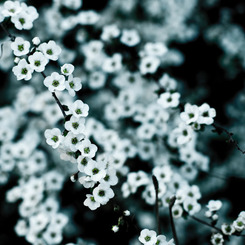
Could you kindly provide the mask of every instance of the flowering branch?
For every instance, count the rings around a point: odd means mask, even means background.
[[[158,196],[159,188],[159,184],[157,179],[156,176],[152,175],[152,178],[155,190],[155,198],[156,196],[155,205],[156,217],[156,221],[157,233],[159,234],[161,233],[160,230],[159,213],[159,200]]]
[[[175,240],[175,245],[179,245],[179,243],[176,231],[174,222],[173,218],[172,209],[176,200],[176,196],[174,196],[170,199],[169,204],[169,211],[171,226],[173,234],[174,242]]]

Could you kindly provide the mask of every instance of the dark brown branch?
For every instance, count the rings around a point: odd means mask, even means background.
[[[155,190],[155,206],[156,218],[156,222],[157,232],[159,236],[161,233],[160,227],[159,214],[159,200],[158,196],[159,188],[159,184],[157,178],[153,175],[152,174],[152,178]]]
[[[169,206],[169,211],[171,226],[172,231],[174,240],[175,241],[175,245],[179,245],[179,243],[177,235],[175,226],[172,212],[172,209],[176,200],[176,196],[174,196],[170,199]]]

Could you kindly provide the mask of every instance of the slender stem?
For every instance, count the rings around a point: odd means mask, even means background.
[[[66,117],[67,116],[63,107],[60,101],[56,95],[55,92],[52,92],[52,96],[53,96],[61,111],[64,117],[65,119]],[[45,79],[47,77],[44,72],[41,72],[42,75]]]
[[[9,33],[9,32],[6,28],[2,22],[1,25],[0,23],[1,27],[3,30],[11,40],[13,42],[14,41],[16,37]]]
[[[159,188],[159,184],[157,178],[153,175],[152,174],[152,178],[155,190],[155,206],[156,218],[156,222],[157,232],[159,236],[161,233],[160,225],[159,216],[159,200],[158,196]]]
[[[228,143],[230,143],[234,145],[237,149],[238,150],[243,154],[245,154],[245,150],[242,150],[238,143],[233,137],[233,133],[229,132],[229,131],[222,127],[217,125],[218,124],[213,123],[212,126],[213,126],[215,130],[213,130],[219,134],[222,134],[224,132],[228,137]]]
[[[190,217],[198,222],[210,227],[216,230],[221,233],[222,233],[222,230],[217,227],[213,226],[207,222],[198,218],[194,216],[190,215]]]
[[[170,199],[169,206],[169,211],[171,226],[172,231],[174,240],[175,241],[175,245],[179,245],[179,243],[177,235],[175,226],[172,212],[172,207],[173,207],[176,200],[176,196],[174,196]]]

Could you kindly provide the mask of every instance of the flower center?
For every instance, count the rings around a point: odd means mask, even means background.
[[[59,82],[56,80],[54,80],[52,84],[54,87],[58,87],[59,86]]]
[[[26,75],[28,72],[29,71],[25,68],[24,67],[21,71],[21,74]]]
[[[75,123],[72,123],[72,127],[75,129],[76,129],[80,126],[79,125],[77,122],[73,122]]]
[[[49,49],[45,52],[49,55],[52,55],[53,53],[52,49]]]
[[[59,140],[58,136],[53,136],[51,139],[55,142],[57,142]]]
[[[23,45],[18,45],[18,49],[19,51],[23,51],[24,49],[24,45],[22,44]]]

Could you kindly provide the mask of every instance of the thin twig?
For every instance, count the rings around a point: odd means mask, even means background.
[[[175,245],[179,245],[179,243],[177,235],[175,226],[172,212],[172,207],[173,207],[176,200],[176,196],[174,196],[170,199],[169,206],[169,211],[171,226],[172,231],[174,240],[175,241]]]
[[[238,150],[243,154],[245,154],[245,150],[242,150],[238,143],[233,137],[233,133],[229,132],[229,131],[222,127],[217,125],[218,124],[213,123],[212,126],[213,126],[215,130],[213,130],[219,134],[222,134],[224,132],[228,137],[228,138],[227,142],[233,144],[237,149]]]
[[[159,214],[159,200],[158,196],[159,188],[159,184],[157,178],[153,175],[152,174],[152,178],[155,190],[155,206],[156,218],[156,222],[157,232],[159,236],[161,233],[160,227]]]
[[[190,217],[196,221],[210,227],[216,230],[221,233],[222,233],[222,230],[217,227],[214,226],[205,221],[198,218],[192,215],[189,215],[189,217]]]
[[[10,34],[8,30],[6,28],[2,22],[1,25],[0,23],[1,27],[7,35],[11,40],[13,42],[14,41],[16,37],[14,35]]]

